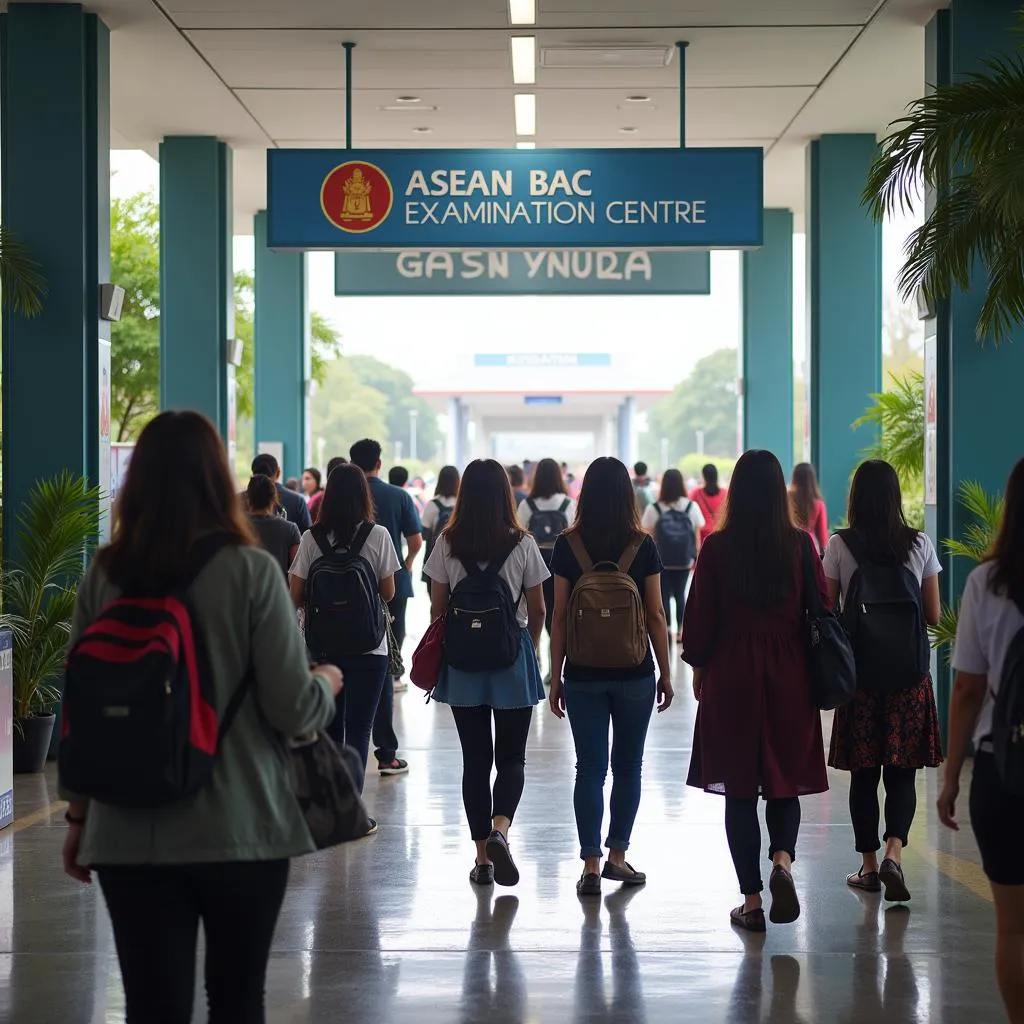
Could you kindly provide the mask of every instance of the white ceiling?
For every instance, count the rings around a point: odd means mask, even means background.
[[[265,152],[271,146],[339,146],[344,137],[344,40],[354,41],[353,137],[356,147],[506,147],[514,145],[513,88],[508,36],[536,33],[539,50],[549,47],[659,45],[671,50],[677,40],[687,39],[687,141],[689,145],[761,145],[765,150],[765,204],[803,210],[806,142],[829,131],[881,132],[923,88],[923,27],[939,0],[538,0],[537,28],[509,27],[504,0],[97,0],[85,5],[105,18],[112,31],[112,121],[117,145],[156,152],[160,139],[169,134],[217,135],[235,150],[236,231],[250,233],[252,213],[265,204]],[[674,58],[665,68],[560,70],[537,67],[538,146],[672,146],[678,143],[678,68]],[[422,98],[411,110],[386,110],[401,94]],[[651,97],[647,104],[626,102],[633,93]]]

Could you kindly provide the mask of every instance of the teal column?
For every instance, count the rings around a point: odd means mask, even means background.
[[[861,204],[861,196],[877,147],[874,135],[826,135],[810,144],[807,207],[810,398],[812,460],[817,468],[832,524],[844,517],[850,476],[873,437],[868,427],[854,431],[851,426],[869,404],[869,396],[881,388],[881,227]]]
[[[307,297],[306,254],[297,252],[273,252],[267,246],[267,212],[256,213],[254,226],[255,244],[255,436],[257,447],[280,444],[283,448],[283,476],[299,476],[306,462],[308,449],[308,412],[307,383],[311,377],[310,356],[310,322]]]
[[[948,301],[938,304],[937,317],[926,325],[926,344],[935,346],[937,387],[936,447],[936,503],[926,509],[926,522],[947,570],[939,578],[944,601],[955,605],[973,565],[961,558],[949,558],[941,544],[948,537],[961,537],[970,520],[955,497],[963,481],[979,481],[989,492],[1002,491],[1012,466],[1024,453],[1024,404],[1021,400],[1021,382],[1024,378],[1024,328],[1018,326],[1011,340],[996,347],[990,340],[981,345],[976,338],[976,324],[987,286],[985,270],[978,265],[968,290],[955,290]],[[1020,43],[1017,13],[1021,4],[1007,0],[953,0],[948,10],[938,11],[926,29],[926,84],[942,84],[962,78],[972,72],[985,72],[981,61],[998,53],[1017,54]],[[950,690],[948,671],[941,657],[936,691],[940,714],[945,722]]]
[[[203,413],[215,423],[226,441],[233,441],[233,399],[234,373],[227,363],[228,343],[234,332],[233,263],[232,154],[228,146],[212,137],[167,137],[160,146],[161,407],[165,409],[192,409]]]
[[[0,174],[4,224],[38,262],[50,289],[41,315],[30,320],[5,309],[2,340],[3,536],[5,556],[13,555],[18,512],[35,481],[69,469],[109,491],[110,324],[99,317],[99,285],[110,280],[109,139],[109,32],[103,22],[77,5],[11,4],[0,22],[2,89],[0,93]]]
[[[743,318],[742,365],[743,449],[766,449],[775,452],[787,473],[793,462],[794,373],[793,368],[793,214],[788,209],[765,209],[764,214],[764,240],[761,249],[743,252]]]

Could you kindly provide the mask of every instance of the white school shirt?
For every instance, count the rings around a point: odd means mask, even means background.
[[[576,517],[576,503],[568,494],[556,494],[551,496],[532,499],[539,511],[558,511],[562,506],[563,502],[569,501],[564,514],[568,523],[571,527]],[[517,515],[522,529],[529,530],[529,525],[532,518],[532,511],[529,505],[529,499],[524,499],[518,506]]]
[[[960,607],[956,640],[953,657],[953,666],[956,671],[987,677],[986,693],[973,737],[976,748],[991,733],[995,696],[999,689],[1007,651],[1015,636],[1024,625],[1024,617],[1014,602],[1005,596],[991,592],[990,581],[996,567],[994,562],[987,562],[974,569],[968,578]]]
[[[447,508],[453,508],[456,503],[456,498],[437,495],[425,503],[421,519],[422,528],[426,531],[432,531],[436,527],[440,513],[436,502],[440,501],[443,506]]]
[[[374,524],[359,554],[369,563],[379,582],[395,574],[401,565],[388,530],[382,526]],[[302,535],[298,550],[288,573],[304,581],[308,579],[310,568],[323,555],[310,530]],[[376,649],[362,653],[378,655],[388,655],[387,633],[381,643]],[[336,539],[332,531],[327,537],[329,543],[333,545]]]
[[[507,558],[499,573],[509,586],[514,599],[521,593],[543,583],[550,575],[535,539],[527,534]],[[468,575],[462,563],[451,555],[448,537],[441,535],[424,567],[424,573],[433,581],[447,585],[450,591]],[[517,607],[517,620],[519,625],[524,628],[529,624],[525,592]],[[482,569],[488,563],[480,563]]]
[[[857,568],[857,562],[839,535],[833,535],[830,539],[825,551],[822,562],[826,578],[840,584],[840,593],[846,594],[853,576]],[[905,566],[916,578],[919,583],[940,573],[942,568],[930,537],[924,533],[918,533],[918,537],[911,549]]]
[[[700,532],[707,522],[697,502],[684,496],[670,503],[658,502],[650,504],[644,511],[641,521],[641,527],[646,532],[654,533],[659,518],[658,507],[664,512],[672,510],[686,513],[694,528],[695,536],[699,542],[701,534]]]

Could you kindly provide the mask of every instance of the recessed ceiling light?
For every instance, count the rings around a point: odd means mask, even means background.
[[[620,127],[619,132],[625,134],[631,134],[636,133],[640,130],[636,127],[630,126]]]
[[[536,131],[536,95],[528,93],[516,93],[514,97],[514,103],[516,134],[522,136],[534,135]]]
[[[420,126],[422,127],[416,127],[412,130],[416,133],[421,134],[428,134],[432,132],[432,127]]]
[[[509,23],[515,25],[530,25],[535,24],[536,18],[536,0],[509,0]]]
[[[404,95],[396,97],[396,102],[400,104],[417,104],[421,102],[421,97],[409,95]]]
[[[636,104],[647,103],[651,102],[651,97],[647,95],[637,94],[625,96],[627,102]]]
[[[514,36],[510,38],[513,81],[515,85],[527,85],[534,84],[536,80],[536,38],[532,36]]]
[[[527,141],[525,142],[521,141],[516,143],[516,148],[520,150],[531,150],[536,149],[536,142]]]

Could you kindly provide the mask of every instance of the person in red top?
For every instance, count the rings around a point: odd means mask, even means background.
[[[699,703],[687,785],[725,796],[725,828],[744,903],[729,915],[736,926],[753,931],[765,931],[760,863],[761,837],[757,814],[757,798],[764,796],[773,867],[769,884],[772,897],[770,920],[778,924],[794,922],[801,911],[791,871],[801,817],[799,797],[828,790],[820,715],[813,701],[806,654],[806,620],[802,562],[807,545],[792,519],[783,470],[771,452],[755,450],[743,454],[734,471],[722,525],[706,542],[698,560],[684,617],[682,658],[693,667],[693,691]],[[813,557],[817,588],[825,608],[830,606],[828,589],[820,561]]]
[[[810,534],[815,543],[819,556],[823,555],[830,537],[827,512],[814,467],[809,463],[800,463],[794,467],[790,487],[790,496],[793,508],[793,517],[797,526]]]
[[[701,529],[700,539],[702,545],[717,528],[721,512],[725,503],[727,491],[719,486],[719,476],[717,467],[713,464],[706,464],[702,470],[703,486],[697,488],[690,494],[690,498],[699,508],[704,518],[705,524]]]

